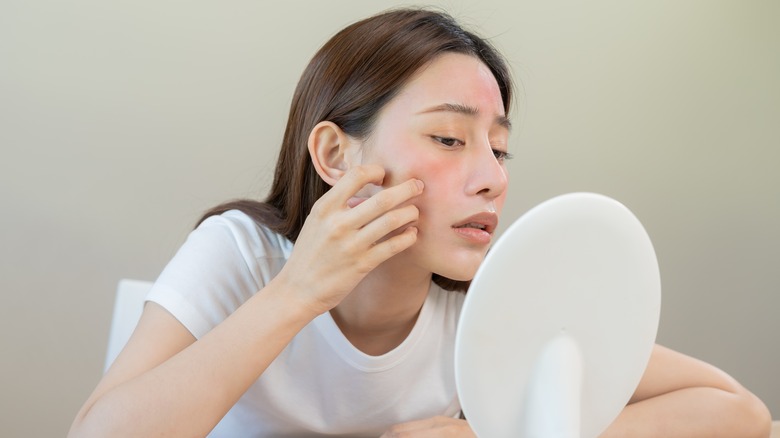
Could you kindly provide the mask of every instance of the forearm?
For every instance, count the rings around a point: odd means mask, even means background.
[[[71,431],[71,436],[205,436],[235,403],[252,383],[259,377],[290,341],[315,315],[272,282],[262,291],[250,299],[233,314],[204,337],[164,362],[104,392],[98,386],[94,400],[86,404],[77,418]]]
[[[415,205],[403,205],[423,192],[423,182],[413,178],[370,196],[375,201],[352,204],[351,200],[366,186],[382,184],[386,171],[379,165],[353,166],[315,203],[298,236],[295,247],[283,268],[265,288],[248,300],[220,325],[196,342],[188,331],[161,308],[151,306],[160,312],[154,319],[145,310],[138,327],[125,348],[78,414],[71,429],[71,436],[205,436],[302,328],[318,315],[335,307],[376,267],[410,247],[417,240],[417,228],[409,225],[418,219],[419,211]],[[196,257],[187,267],[191,269],[208,262]]]
[[[712,438],[723,437],[765,438],[769,436],[770,421],[768,411],[761,401],[746,390],[731,392],[716,388],[706,387],[693,387],[678,390],[650,398],[628,405],[602,436],[602,438],[627,437],[641,438],[658,437],[670,438],[679,437],[691,438],[700,437]]]

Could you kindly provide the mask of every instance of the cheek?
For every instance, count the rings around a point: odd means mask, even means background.
[[[402,183],[412,178],[420,179],[425,185],[422,197],[432,187],[436,185],[437,181],[446,169],[445,163],[441,159],[416,148],[413,151],[411,147],[406,150],[399,148],[393,156],[385,157],[378,163],[384,167],[386,172],[386,176],[382,187],[388,188]]]
[[[404,168],[394,172],[393,179],[395,184],[414,178],[421,180],[424,184],[424,189],[421,195],[413,199],[410,203],[416,205],[420,212],[420,221],[422,225],[441,216],[446,216],[446,212],[451,210],[453,203],[457,202],[458,196],[462,196],[462,185],[458,184],[456,176],[452,171],[452,164],[440,159],[427,159],[418,155],[413,162],[408,162]]]

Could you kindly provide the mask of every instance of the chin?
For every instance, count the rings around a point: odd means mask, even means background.
[[[463,263],[454,263],[444,268],[432,271],[436,274],[449,279],[457,281],[471,281],[474,277],[480,264],[478,263],[471,263],[467,264]],[[482,259],[480,259],[479,263],[481,263]]]
[[[472,280],[484,259],[487,252],[487,247],[483,250],[473,248],[465,249],[461,247],[447,247],[437,246],[433,248],[417,245],[408,250],[419,266],[430,272],[455,281],[468,281]]]
[[[456,281],[460,281],[467,282],[472,280],[474,276],[475,275],[466,276],[462,275],[442,274],[437,274],[443,277],[452,280]]]

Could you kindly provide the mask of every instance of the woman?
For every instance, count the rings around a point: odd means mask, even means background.
[[[294,96],[271,193],[264,203],[240,200],[211,210],[158,278],[133,337],[77,415],[71,430],[71,436],[280,436],[394,436],[473,436],[466,420],[461,419],[452,370],[455,326],[466,288],[488,249],[507,191],[506,167],[512,85],[504,60],[487,42],[464,30],[445,14],[421,10],[397,10],[374,16],[343,29],[322,47],[304,72]],[[604,436],[767,436],[769,416],[763,404],[731,378],[708,365],[658,346],[631,403]]]

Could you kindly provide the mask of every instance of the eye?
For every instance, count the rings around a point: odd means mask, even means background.
[[[503,162],[503,161],[512,159],[513,155],[507,152],[495,149],[493,149],[493,153],[496,158],[499,162]]]
[[[465,144],[464,142],[458,139],[446,137],[435,136],[431,136],[432,139],[437,142],[443,145],[448,147],[452,147],[461,146]]]

